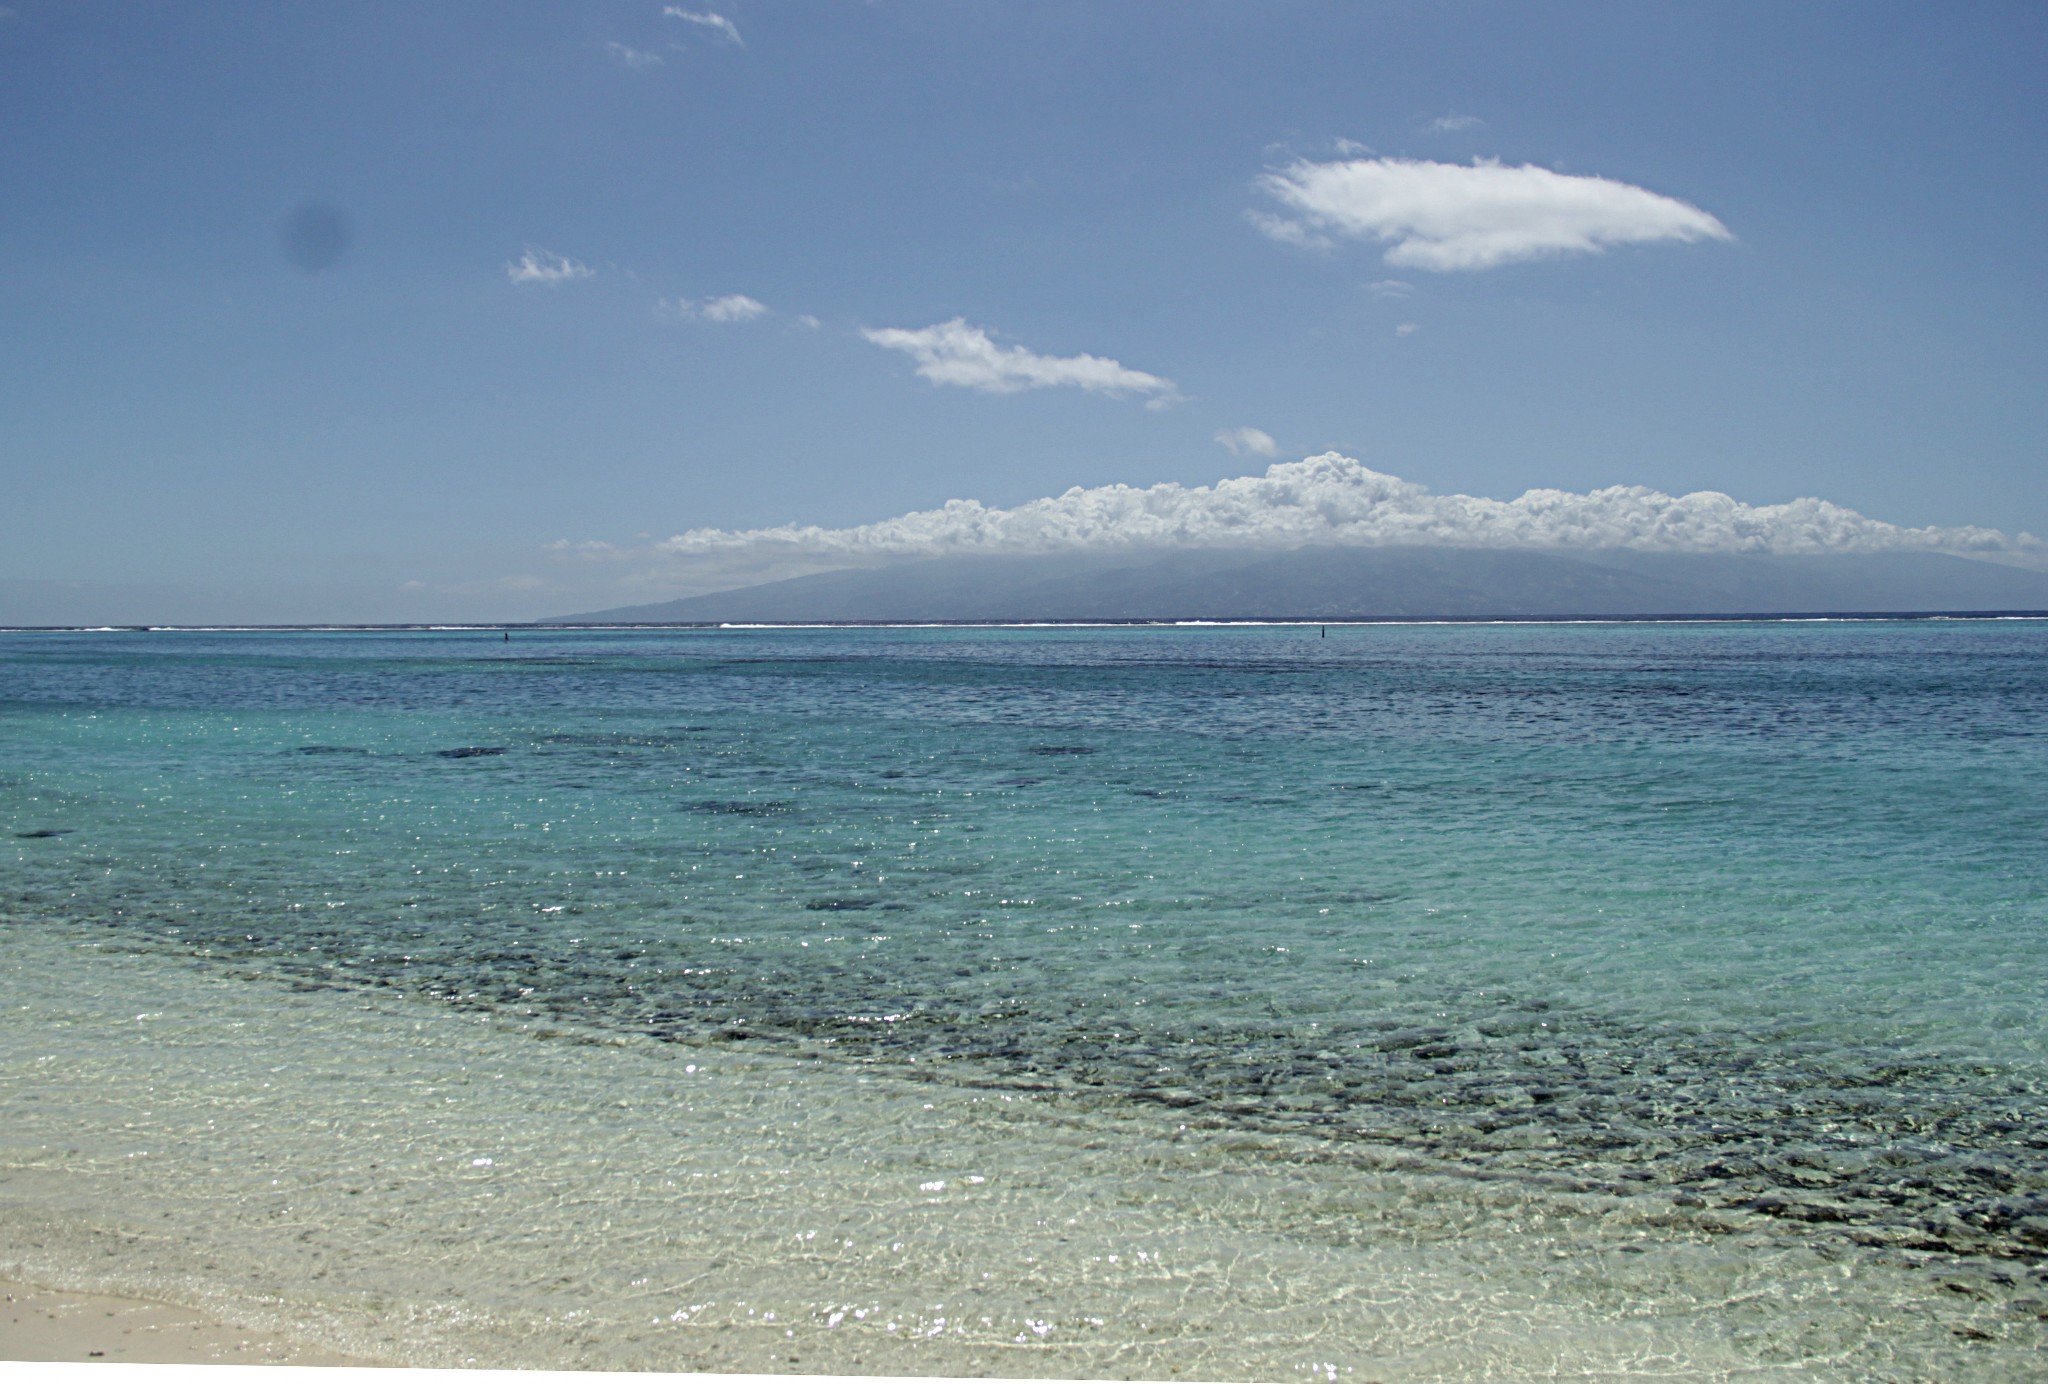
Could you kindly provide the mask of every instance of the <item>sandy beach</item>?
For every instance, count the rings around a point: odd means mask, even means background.
[[[0,1360],[50,1362],[101,1360],[140,1364],[231,1364],[361,1366],[377,1363],[305,1345],[272,1333],[242,1330],[181,1307],[133,1298],[53,1290],[13,1280],[0,1280]]]

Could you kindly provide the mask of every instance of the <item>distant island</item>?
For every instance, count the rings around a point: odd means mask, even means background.
[[[870,622],[1203,619],[1442,619],[2048,611],[2048,573],[1932,552],[1794,555],[1417,546],[1268,549],[1132,549],[1116,552],[951,556],[826,572],[668,601],[559,616],[538,623]]]

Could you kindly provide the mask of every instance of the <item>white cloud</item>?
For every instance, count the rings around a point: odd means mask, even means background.
[[[764,315],[768,310],[764,304],[743,294],[730,294],[708,300],[699,307],[700,313],[706,320],[719,323],[743,322]]]
[[[1328,237],[1312,231],[1303,222],[1291,220],[1256,208],[1247,210],[1246,218],[1263,233],[1274,240],[1308,249],[1325,250],[1333,248],[1335,242]]]
[[[1406,281],[1395,279],[1374,281],[1366,286],[1375,298],[1386,299],[1403,299],[1411,296],[1414,292],[1414,285]]]
[[[1734,237],[1717,218],[1690,204],[1612,179],[1558,173],[1532,165],[1513,167],[1485,161],[1464,165],[1386,158],[1317,163],[1301,160],[1259,178],[1256,186],[1295,213],[1293,219],[1253,211],[1253,219],[1271,238],[1308,245],[1337,236],[1390,244],[1384,260],[1394,266],[1439,271],[1472,270],[1571,253],[1597,253],[1612,245],[1673,241],[1728,240]]]
[[[632,70],[644,70],[663,65],[664,59],[659,53],[635,49],[623,43],[612,41],[605,44],[608,55],[620,66]]]
[[[795,319],[798,325],[808,330],[818,330],[822,325],[821,320],[812,314],[801,314]]]
[[[1269,458],[1277,455],[1278,447],[1274,439],[1262,430],[1250,427],[1239,427],[1221,430],[1215,434],[1214,440],[1235,455],[1255,455]]]
[[[913,557],[1177,547],[1286,549],[1307,546],[1421,545],[1515,549],[1542,548],[1792,554],[1929,551],[2021,559],[2038,566],[2048,552],[2039,540],[1976,527],[1902,528],[1815,498],[1754,507],[1713,491],[1674,496],[1641,486],[1614,486],[1584,494],[1538,488],[1509,501],[1455,494],[1446,497],[1333,452],[1204,486],[1081,487],[1005,510],[968,500],[848,529],[793,525],[742,531],[696,529],[643,549],[579,549],[585,556],[665,565],[672,578],[683,570],[744,572],[756,580]]]
[[[657,303],[657,309],[662,312],[685,318],[698,318],[720,324],[749,321],[770,312],[766,305],[744,294],[730,294],[699,301],[679,298],[671,301],[664,300]]]
[[[1069,386],[1111,395],[1150,394],[1153,407],[1181,401],[1172,380],[1126,367],[1114,359],[1089,355],[1062,357],[1042,356],[1023,348],[996,345],[985,329],[968,325],[961,317],[920,329],[864,329],[861,335],[874,344],[909,354],[917,363],[916,374],[936,384],[954,385],[991,393],[1012,393],[1035,388]]]
[[[1396,326],[1395,331],[1397,336],[1408,336],[1420,330],[1419,325],[1412,322],[1404,322]]]
[[[529,246],[519,261],[506,263],[505,269],[510,281],[516,284],[544,284],[552,287],[576,280],[593,277],[595,272],[587,266],[556,254]]]
[[[1334,141],[1333,146],[1336,152],[1343,157],[1369,156],[1376,153],[1371,147],[1348,138],[1340,137]]]
[[[664,15],[707,29],[724,41],[740,47],[745,46],[737,28],[731,20],[715,12],[693,12],[677,6],[666,6],[663,11]]]
[[[1486,123],[1478,117],[1458,114],[1450,114],[1431,120],[1426,127],[1429,131],[1435,133],[1447,133],[1458,132],[1482,126]]]

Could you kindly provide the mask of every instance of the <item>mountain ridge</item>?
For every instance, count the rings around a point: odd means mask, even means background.
[[[1438,547],[1418,546],[1126,550],[1114,553],[951,556],[909,560],[875,568],[848,568],[672,600],[555,617],[537,623],[903,622],[1077,620],[1518,618],[2031,611],[2048,610],[2048,574],[1932,552],[1808,555]]]

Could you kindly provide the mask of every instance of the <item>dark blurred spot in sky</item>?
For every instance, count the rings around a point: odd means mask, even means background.
[[[308,273],[325,271],[346,256],[352,238],[349,218],[343,210],[328,203],[314,201],[301,204],[286,219],[281,230],[281,242],[287,258],[296,267]]]

